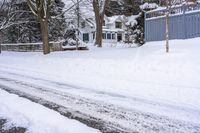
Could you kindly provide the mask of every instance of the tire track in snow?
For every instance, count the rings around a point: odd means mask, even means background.
[[[119,99],[128,101],[133,102],[132,104],[138,103],[141,104],[159,107],[164,109],[165,111],[165,108],[170,108],[174,110],[178,110],[183,111],[193,112],[193,114],[195,114],[200,115],[200,111],[193,108],[185,107],[179,105],[175,105],[167,103],[162,103],[157,101],[153,101],[153,100],[136,97],[133,96],[131,97],[119,94],[97,90],[82,87],[68,84],[60,82],[53,81],[41,78],[38,78],[26,75],[18,74],[10,72],[0,70],[0,74],[1,73],[7,74],[12,76],[16,76],[16,78],[20,78],[18,80],[22,78],[23,76],[24,80],[31,79],[32,81],[28,83],[35,85],[39,83],[37,81],[39,81],[40,87],[46,87],[47,83],[49,85],[48,87],[52,89],[50,90],[55,90],[56,87],[60,89],[56,91],[63,91],[65,92],[67,90],[75,90],[76,92],[81,91],[83,91],[93,95],[98,96],[100,97],[105,96],[109,98],[116,99],[116,98]],[[36,82],[38,83],[34,84],[34,82]],[[40,85],[42,84],[46,86],[44,86]],[[54,87],[49,87],[50,85]],[[13,77],[12,79],[14,79]]]
[[[66,93],[53,90],[32,84],[24,82],[3,77],[2,78],[2,74],[0,79],[1,83],[0,85],[2,89],[6,90],[12,93],[14,93],[32,100],[55,110],[66,116],[71,118],[76,119],[90,126],[101,130],[102,132],[107,133],[136,132],[200,132],[200,125],[182,122],[183,121],[172,120],[166,117],[157,116],[149,113],[143,113],[136,110],[131,110],[120,107],[115,105],[89,99],[79,96],[73,95]]]
[[[0,119],[0,133],[25,133],[26,131],[26,129],[25,128],[17,127],[12,127],[8,129],[6,129],[4,128],[4,124],[6,124],[6,120],[4,119]]]

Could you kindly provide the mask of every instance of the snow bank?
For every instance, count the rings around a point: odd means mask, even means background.
[[[94,129],[90,128],[85,125],[84,125],[77,121],[69,119],[52,110],[45,108],[45,107],[25,99],[12,94],[10,94],[0,89],[0,118],[6,119],[9,121],[8,122],[5,126],[5,128],[9,128],[13,126],[22,127],[27,128],[27,132],[30,133],[100,133],[100,132]]]

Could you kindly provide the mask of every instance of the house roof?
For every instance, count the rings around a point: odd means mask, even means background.
[[[124,15],[114,15],[116,16],[108,17],[107,17],[109,22],[107,23],[112,24],[117,21],[124,21]]]

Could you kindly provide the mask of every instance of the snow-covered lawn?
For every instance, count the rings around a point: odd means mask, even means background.
[[[5,129],[10,128],[13,126],[18,127],[22,127],[27,128],[27,132],[30,133],[100,133],[99,131],[88,127],[77,121],[68,119],[56,112],[52,110],[46,108],[38,104],[32,102],[28,100],[6,92],[0,89],[0,118],[5,119],[9,120],[8,121],[5,126]]]
[[[3,52],[0,56],[0,76],[2,75],[6,76],[6,72],[10,72],[23,75],[35,77],[82,87],[87,89],[81,91],[77,90],[66,90],[57,88],[56,91],[63,91],[104,102],[106,102],[120,106],[129,109],[133,109],[157,115],[166,116],[173,119],[200,124],[200,51],[200,38],[194,38],[196,39],[182,40],[176,40],[170,41],[170,53],[165,53],[165,42],[154,42],[148,43],[139,48],[97,48],[91,47],[89,51],[74,51],[56,52],[49,55],[42,55],[42,53],[27,53]],[[113,96],[113,98],[109,98],[101,96],[93,95],[88,94],[86,90],[102,92],[100,94],[109,94]],[[0,84],[4,82],[0,80]]]

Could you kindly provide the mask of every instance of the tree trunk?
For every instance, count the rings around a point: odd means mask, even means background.
[[[99,19],[96,20],[99,22],[96,22],[96,38],[95,45],[99,47],[102,47],[102,25]]]
[[[44,19],[40,19],[41,33],[43,44],[43,54],[45,55],[50,53],[49,39],[48,36],[48,22],[45,18],[45,21]]]
[[[166,18],[166,51],[168,54],[169,50],[169,13],[167,13]]]
[[[108,6],[109,0],[105,0],[105,3],[102,8],[103,11],[101,13],[99,3],[97,0],[93,0],[93,6],[95,15],[96,27],[96,36],[95,45],[94,43],[95,47],[97,45],[98,47],[102,47],[102,31],[103,33],[102,25],[104,20],[105,8]]]
[[[96,35],[95,40],[96,38],[95,43],[94,45],[100,47],[102,47],[102,40],[101,42],[102,38],[102,28],[101,21],[101,17],[97,1],[95,0],[93,0],[93,6],[95,15],[96,27]]]

